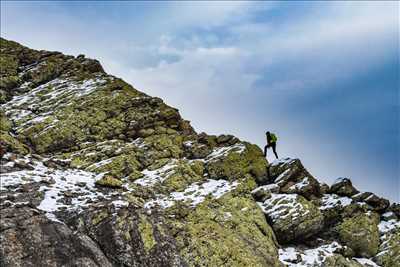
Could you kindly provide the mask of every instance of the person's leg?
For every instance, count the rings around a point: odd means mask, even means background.
[[[276,159],[278,159],[278,156],[276,150],[276,144],[275,142],[272,146],[273,151],[274,155],[275,153]]]
[[[267,144],[264,148],[264,157],[266,157],[267,153],[268,146]]]

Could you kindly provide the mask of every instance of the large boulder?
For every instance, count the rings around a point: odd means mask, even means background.
[[[352,198],[346,197],[341,197],[335,194],[324,194],[322,198],[313,202],[317,204],[322,213],[324,217],[324,222],[325,226],[329,227],[335,224],[340,221],[345,214],[349,207],[353,202]]]
[[[319,182],[306,170],[299,159],[295,159],[285,158],[286,159],[277,160],[273,162],[269,165],[269,174],[271,179],[280,186],[280,193],[295,193],[300,194],[305,197],[309,200],[321,197],[321,190]]]
[[[181,249],[181,254],[190,266],[261,266],[278,267],[282,266],[278,258],[278,253],[277,244],[274,233],[268,224],[263,213],[252,199],[244,196],[235,196],[228,194],[217,200],[209,199],[198,205],[195,209],[188,212],[186,208],[182,207],[185,218],[174,217],[171,219],[176,239]]]
[[[329,192],[332,193],[342,196],[345,196],[350,197],[358,193],[359,193],[359,191],[353,187],[351,180],[347,178],[338,178],[335,182],[335,183],[331,185]]]
[[[261,150],[258,146],[244,142],[242,143],[237,143],[233,145],[214,148],[213,152],[205,158],[205,167],[211,179],[222,179],[233,180],[246,177],[246,175],[250,175],[255,178],[258,183],[262,183],[267,178],[267,162],[263,155]]]
[[[340,240],[346,245],[350,247],[355,252],[357,256],[362,257],[371,257],[375,256],[378,251],[379,241],[379,235],[378,226],[379,216],[374,213],[360,213],[355,216],[349,218],[345,218],[342,223],[338,224],[338,232]]]
[[[378,196],[373,193],[369,192],[362,192],[364,193],[359,193],[355,195],[352,196],[352,198],[356,201],[361,201],[366,203],[374,209],[375,211],[382,212],[384,211],[389,207],[390,203],[388,200]]]
[[[84,233],[95,241],[113,265],[114,266],[186,266],[185,262],[180,256],[178,252],[175,240],[170,234],[165,221],[162,217],[155,214],[144,214],[137,210],[126,207],[120,207],[113,205],[107,205],[87,210],[81,214],[74,216],[65,219],[70,226],[80,232]]]
[[[275,232],[279,242],[282,243],[286,243],[294,241],[301,241],[307,239],[321,231],[323,224],[323,217],[321,212],[314,204],[303,197],[303,196],[295,194],[278,194],[272,193],[270,198],[267,199],[263,202],[257,202],[262,209]]]
[[[42,266],[46,267],[55,266],[113,266],[111,262],[106,256],[98,245],[95,240],[80,232],[76,232],[72,230],[63,223],[54,223],[36,210],[28,207],[23,207],[18,209],[2,209],[0,233],[0,265],[5,267],[10,266]]]

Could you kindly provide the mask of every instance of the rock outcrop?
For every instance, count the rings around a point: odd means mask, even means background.
[[[33,50],[12,41],[1,39],[0,124],[0,179],[0,266],[277,266],[399,266],[400,250],[399,245],[400,213],[399,205],[367,192],[359,192],[348,179],[342,179],[331,186],[321,183],[306,170],[299,159],[282,159],[268,164],[259,147],[230,135],[215,136],[197,132],[180,115],[178,110],[165,104],[161,99],[144,94],[122,80],[106,73],[99,62],[81,55],[74,57],[55,52]]]

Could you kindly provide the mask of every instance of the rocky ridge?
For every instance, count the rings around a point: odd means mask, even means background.
[[[359,192],[347,178],[342,178],[330,186],[322,184],[307,171],[298,159],[281,159],[268,164],[259,147],[229,135],[216,136],[195,132],[188,121],[182,119],[177,109],[168,106],[161,99],[144,94],[122,80],[104,72],[99,62],[81,55],[74,57],[55,52],[33,50],[12,41],[1,39],[0,121],[1,125],[0,250],[0,266],[7,266],[391,266],[400,266],[400,206],[368,192]]]

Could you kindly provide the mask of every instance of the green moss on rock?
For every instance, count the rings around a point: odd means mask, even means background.
[[[122,187],[123,182],[121,180],[114,178],[111,176],[104,176],[104,177],[96,181],[96,185],[103,186],[103,187],[118,188]]]
[[[251,174],[253,176],[258,180],[262,180],[267,174],[267,162],[263,155],[262,151],[258,146],[244,142],[245,148],[244,152],[238,153],[237,151],[233,151],[229,152],[227,156],[221,157],[216,159],[209,162],[206,167],[211,178],[216,179],[224,179],[233,180],[238,179],[243,177],[247,174]]]
[[[87,170],[92,171],[94,171],[98,173],[102,173],[105,172],[114,177],[119,178],[123,178],[130,175],[131,174],[139,168],[140,164],[136,159],[135,155],[133,154],[126,154],[118,156],[109,159],[109,162],[104,164],[100,166],[98,166],[94,164],[88,167]]]
[[[9,132],[11,129],[12,125],[10,121],[8,119],[4,112],[0,110],[0,131],[3,132]]]
[[[29,153],[29,147],[16,138],[12,136],[9,133],[2,131],[0,133],[0,139],[2,142],[6,150],[7,151],[15,153],[24,155]]]
[[[338,226],[338,231],[340,239],[343,243],[353,249],[357,256],[364,257],[371,257],[375,256],[378,251],[379,241],[379,234],[377,224],[378,218],[373,214],[369,215],[364,213],[360,213],[350,218],[345,218],[343,222]]]
[[[153,227],[152,225],[145,216],[141,215],[140,218],[138,226],[140,235],[146,252],[149,252],[157,243],[154,237],[153,231]]]
[[[193,165],[188,164],[184,161],[180,161],[177,165],[173,170],[173,173],[167,177],[167,179],[163,182],[163,186],[165,186],[166,187],[168,191],[182,191],[189,186],[189,185],[199,181],[203,180],[203,176],[198,174],[196,168],[198,168],[197,164]]]
[[[271,229],[267,223],[263,214],[253,200],[242,197],[235,197],[228,194],[219,200],[209,199],[202,203],[193,211],[187,214],[187,218],[183,218],[184,224],[175,223],[182,231],[178,231],[177,239],[181,246],[181,254],[191,266],[281,266],[277,257],[277,251],[275,238]]]

